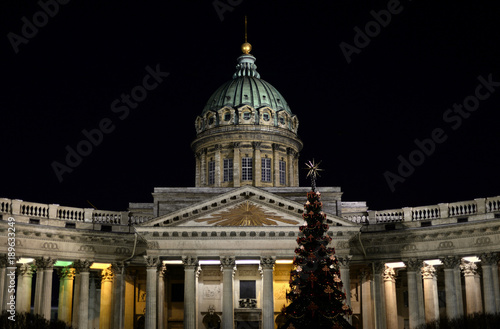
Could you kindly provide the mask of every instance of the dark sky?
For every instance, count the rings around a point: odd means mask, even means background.
[[[43,14],[41,5],[35,1],[3,0],[0,6],[1,53],[0,130],[0,197],[89,208],[87,200],[100,209],[125,210],[129,202],[151,202],[153,187],[194,186],[194,156],[189,145],[195,137],[194,122],[212,93],[232,76],[243,38],[244,15],[248,15],[248,34],[260,75],[279,90],[300,120],[299,134],[304,143],[300,163],[313,158],[322,162],[323,173],[318,186],[342,186],[345,201],[367,201],[371,209],[384,209],[458,201],[500,195],[500,131],[499,127],[500,83],[500,12],[493,1],[365,1],[343,0],[310,2],[302,1],[154,1],[91,1],[73,0],[56,8],[49,5],[50,16]],[[148,67],[170,73],[128,113],[112,110],[112,103],[142,83]],[[52,166],[55,161],[66,166],[67,149],[74,149],[86,139],[82,131],[98,129],[101,124],[107,130],[100,141],[59,180]],[[414,168],[399,168],[400,163],[411,160]],[[344,48],[351,50],[348,63],[340,45],[344,42]],[[426,154],[420,151],[415,139],[427,146]],[[28,28],[36,20],[38,32]],[[393,182],[392,191],[386,179],[389,174]],[[308,185],[302,170],[301,185]],[[367,30],[369,41],[359,35]]]

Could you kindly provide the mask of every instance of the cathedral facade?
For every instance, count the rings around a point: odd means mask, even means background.
[[[286,295],[307,193],[311,188],[299,186],[299,153],[303,146],[298,134],[299,121],[280,92],[259,76],[250,44],[244,43],[233,77],[214,92],[195,121],[196,137],[191,146],[196,158],[195,187],[160,187],[153,189],[153,203],[130,203],[128,211],[104,211],[0,198],[0,310],[32,312],[49,319],[57,318],[78,329],[153,328],[279,328],[281,308],[287,303]],[[500,250],[500,196],[426,206],[377,211],[368,209],[365,202],[345,202],[340,187],[318,187],[327,219],[347,298],[354,314],[348,320],[358,329],[405,329],[446,316],[452,318],[477,312],[500,313],[498,254]]]

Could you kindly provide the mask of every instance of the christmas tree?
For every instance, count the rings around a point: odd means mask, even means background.
[[[307,163],[309,171],[307,176],[311,178],[312,191],[308,192],[303,217],[306,222],[300,228],[300,233],[297,239],[298,246],[295,250],[296,255],[293,262],[294,267],[290,274],[290,290],[287,294],[287,298],[291,303],[281,311],[287,321],[279,329],[294,329],[309,328],[322,329],[353,328],[343,316],[352,314],[351,308],[345,304],[346,295],[342,290],[343,285],[340,276],[338,261],[335,256],[334,248],[327,247],[332,239],[327,233],[329,226],[325,223],[326,217],[322,210],[322,203],[320,199],[320,192],[316,192],[316,179],[320,170],[314,160]]]

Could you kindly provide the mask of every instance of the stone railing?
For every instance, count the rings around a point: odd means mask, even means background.
[[[343,215],[343,218],[355,223],[386,223],[412,221],[425,221],[430,220],[483,214],[495,212],[500,212],[500,196],[495,197],[481,198],[472,200],[452,203],[443,203],[435,205],[415,207],[409,207],[396,209],[377,211],[368,211],[364,213],[348,213]]]
[[[21,200],[0,198],[0,214],[27,216],[31,218],[52,219],[79,222],[84,222],[100,224],[123,225],[129,225],[129,212],[125,211],[121,212],[117,211],[108,211],[98,210],[91,208],[83,208],[67,207],[54,204],[45,204],[28,202]]]

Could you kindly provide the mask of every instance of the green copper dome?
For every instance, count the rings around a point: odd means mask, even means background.
[[[244,105],[248,105],[256,109],[263,107],[269,107],[276,111],[285,111],[292,116],[292,113],[286,101],[280,93],[269,83],[261,79],[259,74],[256,70],[255,57],[250,54],[243,54],[238,59],[238,63],[233,79],[225,83],[212,94],[203,110],[202,117],[209,111],[216,111],[225,106],[233,108],[238,108]]]

